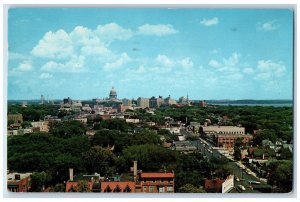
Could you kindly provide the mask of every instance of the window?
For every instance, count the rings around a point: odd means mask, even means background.
[[[149,192],[154,192],[154,186],[150,186],[149,188]]]
[[[159,187],[159,193],[161,193],[165,192],[165,187]]]
[[[173,187],[172,186],[168,186],[167,189],[168,192],[173,192]]]
[[[147,189],[147,186],[143,186],[143,191],[144,193]]]

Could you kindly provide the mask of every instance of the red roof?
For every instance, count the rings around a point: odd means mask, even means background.
[[[174,178],[174,173],[142,173],[140,174],[141,178]]]
[[[101,182],[101,192],[105,192],[104,191],[108,186],[112,191],[115,190],[118,186],[121,191],[121,192],[125,192],[125,190],[128,186],[130,188],[131,192],[135,192],[135,182],[128,181],[126,182]]]

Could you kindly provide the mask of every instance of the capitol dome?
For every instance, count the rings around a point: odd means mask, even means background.
[[[115,89],[114,88],[113,86],[112,88],[109,95],[109,99],[117,99],[117,93]]]

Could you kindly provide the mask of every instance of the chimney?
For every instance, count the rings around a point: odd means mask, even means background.
[[[133,166],[133,170],[134,180],[136,183],[137,177],[137,161],[133,161],[134,165]]]
[[[207,126],[207,122],[204,122],[204,126],[206,127]]]
[[[68,180],[73,181],[73,168],[69,168],[69,177],[70,179]]]

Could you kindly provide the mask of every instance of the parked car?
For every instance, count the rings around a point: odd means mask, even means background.
[[[248,180],[249,184],[260,184],[262,183],[258,181],[254,181],[250,180],[249,181]]]
[[[245,191],[246,190],[244,186],[242,185],[238,185],[238,188],[243,191]]]

